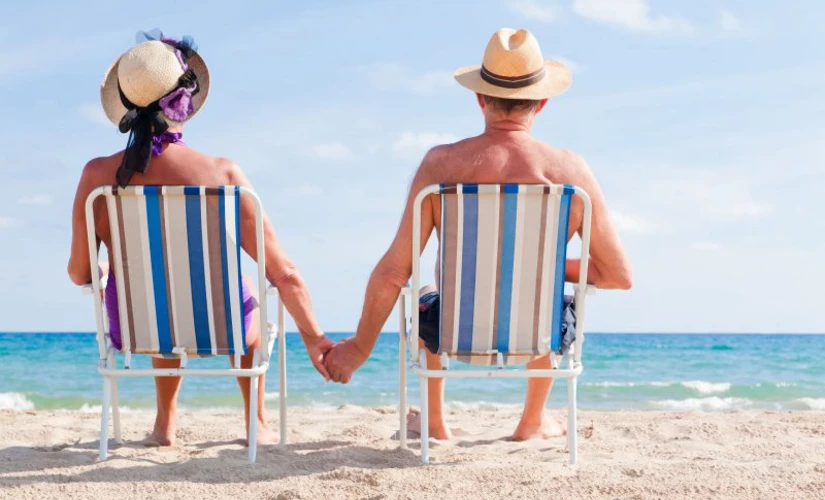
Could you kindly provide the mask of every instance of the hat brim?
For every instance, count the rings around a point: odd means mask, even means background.
[[[454,77],[460,85],[479,94],[508,99],[521,99],[540,100],[550,98],[564,93],[570,86],[572,82],[572,75],[565,65],[557,61],[547,60],[545,64],[546,75],[539,81],[531,85],[519,88],[507,88],[494,85],[484,80],[480,73],[480,66],[463,67],[455,71]]]
[[[106,116],[113,124],[118,125],[128,110],[121,102],[118,86],[118,66],[122,55],[107,70],[101,84],[101,102]],[[188,59],[187,64],[197,77],[199,91],[192,98],[192,103],[194,110],[185,121],[189,121],[192,117],[196,115],[206,101],[210,86],[210,79],[208,69],[200,55],[196,53]],[[179,122],[168,120],[170,124]]]

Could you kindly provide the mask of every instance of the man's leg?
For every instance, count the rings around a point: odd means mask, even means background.
[[[567,430],[558,422],[545,416],[544,408],[552,387],[554,379],[550,378],[529,378],[528,382],[525,405],[520,422],[512,437],[514,440],[543,439],[565,435]],[[527,363],[527,369],[551,369],[550,356],[544,356]]]
[[[174,446],[177,415],[177,398],[181,385],[182,377],[155,377],[157,404],[157,413],[153,431],[147,439],[147,444],[155,444],[159,446]],[[161,369],[166,368],[179,368],[181,362],[176,359],[166,359],[152,358],[152,364],[153,368]]]
[[[251,368],[254,360],[254,351],[261,348],[260,315],[260,307],[266,306],[262,304],[252,312],[250,323],[247,330],[247,354],[241,357],[241,368]],[[277,444],[277,434],[267,427],[264,407],[265,385],[265,374],[260,376],[258,387],[257,437],[258,444]],[[244,403],[246,433],[248,437],[250,417],[249,411],[250,405],[250,377],[238,377],[238,381]],[[247,275],[243,275],[244,282],[251,294],[259,304],[257,288],[249,279]],[[234,368],[234,357],[230,356],[230,362]]]
[[[444,411],[443,410],[446,378],[429,378],[428,383],[429,433],[431,438],[443,440],[452,439],[452,434],[446,424]],[[426,352],[427,366],[428,370],[440,370],[442,366],[440,357],[428,351],[423,341],[419,340],[419,347]],[[421,427],[419,410],[411,408],[408,414],[408,429],[416,432],[420,432]],[[430,285],[421,289],[420,294],[422,296],[427,293],[436,291],[435,287]],[[418,314],[417,310],[412,312]]]

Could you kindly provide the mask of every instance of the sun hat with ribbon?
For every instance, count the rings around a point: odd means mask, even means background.
[[[158,30],[138,33],[136,45],[118,58],[108,69],[101,85],[101,102],[106,115],[111,122],[117,125],[121,133],[130,133],[123,159],[117,174],[118,185],[126,186],[133,173],[145,171],[153,152],[153,141],[165,134],[170,127],[177,126],[191,119],[203,105],[209,92],[209,75],[207,67],[199,54],[192,38],[188,37],[178,40],[166,37]]]
[[[544,59],[537,40],[529,31],[522,29],[517,31],[509,28],[503,28],[494,33],[488,44],[484,54],[482,65],[464,67],[457,70],[453,75],[459,84],[479,94],[508,99],[519,99],[540,100],[560,95],[568,89],[572,81],[571,73],[562,62]]]

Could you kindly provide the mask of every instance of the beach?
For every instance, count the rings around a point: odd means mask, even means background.
[[[72,498],[172,498],[337,499],[453,498],[480,499],[517,498],[571,498],[586,499],[645,498],[804,499],[825,498],[825,412],[723,412],[581,411],[579,421],[579,466],[569,468],[565,438],[519,443],[505,440],[520,414],[517,408],[492,410],[451,410],[448,423],[467,434],[450,442],[432,444],[431,466],[419,466],[416,439],[407,451],[399,450],[392,436],[398,423],[394,407],[345,406],[332,410],[291,408],[287,449],[261,446],[257,464],[248,464],[242,438],[242,417],[237,413],[186,412],[181,416],[176,446],[164,449],[144,447],[140,442],[153,421],[150,410],[124,413],[124,445],[112,444],[108,462],[97,462],[99,415],[93,412],[61,411],[0,411],[0,498],[27,499]]]

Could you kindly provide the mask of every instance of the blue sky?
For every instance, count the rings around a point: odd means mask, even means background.
[[[456,67],[479,63],[489,36],[499,27],[528,28],[537,36],[546,57],[565,60],[574,72],[573,88],[549,104],[536,123],[535,136],[584,155],[600,180],[635,269],[632,292],[602,292],[590,298],[586,328],[597,331],[825,332],[822,285],[825,281],[825,38],[821,26],[825,5],[815,0],[786,2],[734,0],[672,2],[661,0],[482,0],[470,2],[407,1],[199,2],[177,7],[140,9],[120,2],[6,2],[0,9],[0,242],[0,330],[50,331],[93,330],[92,307],[65,275],[70,239],[70,208],[79,172],[88,159],[122,149],[126,139],[102,118],[98,87],[106,67],[133,43],[135,31],[157,27],[170,35],[192,34],[211,70],[212,86],[206,107],[185,130],[185,141],[206,153],[233,158],[247,171],[284,242],[308,282],[322,327],[331,331],[352,330],[357,323],[367,276],[393,236],[411,175],[428,146],[479,133],[483,126],[473,96],[450,78]]]

